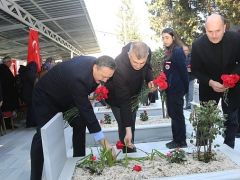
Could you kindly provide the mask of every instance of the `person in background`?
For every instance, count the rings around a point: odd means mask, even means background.
[[[191,55],[190,51],[189,46],[185,45],[183,45],[183,50],[186,57],[186,65],[188,73],[189,79],[189,87],[188,92],[185,96],[186,102],[184,110],[185,109],[191,109],[191,103],[193,100],[194,87],[194,83],[195,77],[192,75],[191,70]]]
[[[79,128],[79,131],[86,133],[86,125],[90,133],[94,135],[94,139],[107,149],[112,150],[113,156],[115,155],[115,151],[104,136],[98,121],[94,113],[93,108],[87,96],[94,91],[101,82],[106,82],[114,73],[116,66],[114,59],[108,56],[102,56],[96,59],[95,57],[87,56],[79,56],[67,61],[66,61],[55,66],[37,82],[34,88],[32,100],[33,110],[38,114],[35,114],[35,121],[37,124],[37,131],[33,137],[31,148],[31,180],[41,180],[43,167],[43,154],[41,136],[40,130],[53,116],[59,112],[64,112],[75,106],[79,111],[79,121],[85,124]]]
[[[106,84],[106,86],[109,90],[109,95],[106,101],[110,106],[114,115],[115,119],[117,120],[118,126],[119,140],[128,147],[123,147],[123,153],[129,153],[136,152],[136,149],[134,145],[134,138],[136,115],[137,109],[133,109],[132,102],[133,104],[134,100],[140,92],[143,85],[145,81],[151,90],[156,90],[152,81],[152,69],[150,65],[151,53],[150,48],[143,42],[131,42],[122,48],[122,52],[117,56],[115,60],[117,65],[117,69],[113,76]]]
[[[169,117],[171,118],[171,123],[173,139],[172,141],[167,143],[166,146],[170,149],[179,147],[180,148],[187,147],[186,138],[186,130],[185,119],[183,111],[184,99],[183,100],[184,95],[188,92],[189,83],[188,74],[185,62],[186,61],[186,57],[183,51],[182,46],[175,32],[171,28],[167,28],[162,31],[162,38],[165,48],[164,65],[163,69],[167,77],[168,87],[166,91],[166,103]]]
[[[7,56],[2,59],[2,62],[4,63],[0,64],[0,80],[2,84],[2,91],[3,103],[1,108],[2,110],[2,112],[13,112],[17,110],[19,106],[19,103],[17,91],[15,78],[13,74],[10,69],[11,65],[12,65],[12,61],[11,57]],[[11,128],[10,123],[10,121],[6,121],[6,124],[7,128]]]
[[[48,57],[44,63],[42,65],[41,71],[39,75],[39,79],[40,78],[46,74],[51,68],[55,66],[55,62],[53,58],[52,57]]]
[[[36,126],[35,119],[32,107],[32,94],[35,83],[36,80],[38,76],[37,69],[37,64],[33,61],[32,61],[26,66],[25,71],[23,75],[23,100],[24,102],[27,106],[26,124],[27,129],[28,128],[30,127],[34,127]]]
[[[226,126],[224,143],[233,148],[235,144],[235,137],[238,127],[238,111],[240,103],[240,82],[233,88],[229,89],[223,85],[221,78],[221,74],[236,74],[240,75],[240,34],[236,32],[226,31],[226,25],[224,19],[221,15],[217,14],[213,14],[208,16],[205,23],[206,34],[203,35],[194,41],[192,45],[192,59],[191,63],[192,71],[193,75],[199,80],[199,96],[200,102],[207,102],[213,99],[218,104],[220,100],[223,96],[223,93],[228,89],[228,105],[222,100],[221,102],[223,113],[227,115],[226,117],[225,128]]]

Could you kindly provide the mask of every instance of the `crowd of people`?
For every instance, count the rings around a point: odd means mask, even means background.
[[[134,138],[136,115],[137,109],[133,110],[131,102],[137,97],[144,82],[153,94],[157,89],[153,82],[153,78],[151,62],[151,48],[144,42],[137,41],[129,43],[123,47],[121,53],[114,59],[108,56],[102,56],[98,58],[87,56],[81,56],[75,57],[68,61],[58,64],[52,68],[52,58],[47,59],[43,67],[43,73],[39,76],[37,72],[36,64],[30,62],[26,67],[22,67],[19,71],[19,77],[24,81],[22,91],[16,91],[14,87],[15,79],[9,69],[11,57],[7,57],[3,59],[3,63],[0,67],[1,88],[0,95],[0,103],[2,111],[14,111],[18,105],[17,98],[11,99],[11,103],[9,103],[10,93],[12,98],[18,93],[22,102],[26,104],[28,108],[26,123],[26,127],[37,126],[37,131],[33,138],[31,149],[31,180],[41,179],[43,164],[43,156],[40,129],[43,126],[58,112],[64,112],[74,106],[78,108],[79,114],[70,124],[73,128],[73,156],[85,156],[85,138],[86,126],[96,140],[103,146],[112,151],[113,156],[115,156],[115,152],[111,145],[105,137],[94,113],[92,105],[89,99],[89,95],[101,84],[105,85],[109,91],[109,95],[106,101],[109,105],[118,124],[118,132],[120,141],[125,145],[123,153],[127,153],[137,152],[134,143]],[[199,97],[200,103],[207,102],[214,99],[217,104],[223,96],[224,91],[228,91],[228,104],[221,100],[223,113],[227,115],[225,125],[226,126],[224,143],[234,149],[235,137],[239,131],[240,107],[239,108],[240,96],[240,82],[236,87],[229,89],[223,85],[221,78],[221,74],[240,74],[240,34],[236,32],[227,31],[224,18],[221,15],[213,14],[207,17],[205,24],[205,32],[193,42],[192,46],[184,44],[176,33],[172,28],[165,28],[161,34],[164,47],[165,48],[163,60],[163,71],[166,75],[168,86],[166,90],[166,102],[168,114],[171,119],[172,136],[172,140],[165,145],[170,149],[180,147],[187,147],[186,136],[186,127],[185,123],[184,110],[191,110],[191,103],[193,99],[194,84],[196,79],[199,84]]]

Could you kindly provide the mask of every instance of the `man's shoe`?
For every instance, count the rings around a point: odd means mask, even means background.
[[[191,108],[191,106],[187,106],[183,109],[186,110],[192,109]]]
[[[236,133],[236,137],[235,135],[236,138],[240,138],[240,132]]]
[[[125,145],[122,150],[123,153],[126,153],[127,150],[127,153],[133,153],[137,152],[136,147],[131,148],[127,147],[127,149]]]
[[[178,143],[173,140],[173,141],[166,143],[166,147],[170,149],[181,148],[186,148],[187,147],[187,143],[184,141],[180,143]]]

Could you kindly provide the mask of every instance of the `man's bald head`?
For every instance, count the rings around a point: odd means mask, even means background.
[[[219,43],[222,39],[226,28],[226,26],[224,22],[224,18],[221,15],[217,14],[213,14],[209,16],[208,16],[206,20],[205,27],[207,36],[209,40],[210,41],[215,44]]]

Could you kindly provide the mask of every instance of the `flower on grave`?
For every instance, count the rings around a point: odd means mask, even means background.
[[[240,78],[240,76],[236,74],[224,74],[220,76],[222,77],[221,78],[223,82],[223,85],[227,88],[228,88],[223,94],[223,100],[228,106],[228,96],[227,98],[228,94],[229,88],[234,88],[238,82]]]
[[[108,97],[109,90],[103,85],[100,85],[94,92],[94,99],[96,99],[98,101],[103,101],[107,99]],[[64,112],[63,114],[65,122],[67,122],[69,124],[73,119],[79,115],[79,111],[78,111],[77,107],[72,107],[72,108]]]
[[[111,124],[111,115],[106,113],[104,115],[104,124]]]
[[[96,156],[92,155],[90,158],[90,160],[95,161],[96,161],[97,157],[96,159]]]
[[[123,149],[124,145],[120,140],[118,142],[117,140],[116,147],[118,149]]]
[[[142,171],[142,167],[139,165],[134,165],[133,170],[134,171],[138,171],[136,172]]]
[[[143,121],[147,121],[148,119],[148,115],[146,110],[144,110],[143,113],[140,113],[140,120]]]
[[[95,95],[95,99],[98,101],[106,100],[108,97],[109,90],[103,85],[101,85],[94,91]]]
[[[166,154],[167,160],[171,163],[181,163],[185,161],[186,161],[186,155],[185,151],[179,148],[177,148],[171,151]]]

